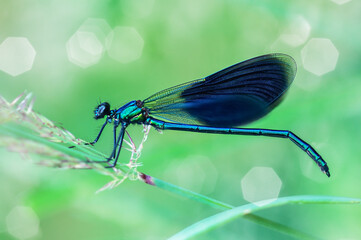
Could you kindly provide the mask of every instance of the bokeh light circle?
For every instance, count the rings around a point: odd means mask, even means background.
[[[296,15],[290,21],[288,26],[284,32],[280,37],[281,40],[285,43],[293,47],[296,47],[301,45],[305,43],[309,37],[311,29],[311,27],[309,23],[304,17],[300,15]]]
[[[241,186],[244,199],[248,201],[257,205],[264,205],[269,203],[277,199],[282,185],[282,181],[281,180],[272,168],[268,167],[254,167],[242,178],[241,182]],[[268,201],[262,201],[266,199]]]
[[[304,47],[301,51],[301,55],[304,68],[308,71],[316,75],[320,76],[332,71],[335,69],[338,59],[339,54],[338,51],[334,45],[329,39],[323,38],[312,38]]]
[[[39,233],[39,221],[38,217],[32,208],[24,206],[15,206],[9,213],[6,218],[6,222],[7,228],[8,233],[15,237],[19,239],[27,239],[31,238],[35,236]]]
[[[0,46],[0,69],[8,74],[13,76],[17,76],[27,71],[31,70],[36,54],[35,50],[27,38],[21,37],[7,37]]]
[[[103,19],[92,18],[88,18],[70,38],[66,44],[66,48],[69,61],[83,68],[89,67],[99,62],[105,50],[105,43],[107,38],[111,31],[111,29],[107,22]]]
[[[122,63],[129,63],[134,61],[140,58],[142,54],[144,43],[143,39],[135,28],[131,27],[123,27],[117,26],[110,35],[107,43],[107,47],[108,55],[115,60]]]

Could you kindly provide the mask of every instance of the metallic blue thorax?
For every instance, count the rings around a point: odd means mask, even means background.
[[[143,113],[142,112],[142,108],[137,105],[137,101],[132,101],[128,103],[116,110],[113,117],[115,120],[122,121],[129,123],[139,123],[143,121],[144,119]]]

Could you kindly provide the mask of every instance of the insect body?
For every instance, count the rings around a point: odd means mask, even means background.
[[[96,138],[91,144],[95,144],[99,139],[106,125],[113,122],[114,140],[114,148],[107,162],[114,161],[111,167],[116,165],[122,145],[125,129],[131,124],[142,124],[150,125],[158,129],[223,134],[267,136],[289,139],[309,155],[326,175],[330,176],[327,164],[317,152],[307,143],[290,131],[286,130],[259,129],[249,128],[238,128],[234,127],[259,119],[267,114],[280,103],[285,93],[294,79],[296,72],[296,63],[290,56],[283,54],[268,54],[244,61],[224,69],[209,76],[163,90],[142,101],[132,101],[117,109],[111,110],[109,103],[103,101],[95,110],[95,119],[107,118]],[[117,128],[121,128],[117,137]]]

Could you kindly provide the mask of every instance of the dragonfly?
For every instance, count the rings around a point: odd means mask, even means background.
[[[111,109],[109,102],[102,102],[94,110],[96,120],[105,118],[105,121],[94,141],[89,143],[93,145],[97,143],[106,125],[113,123],[114,144],[112,152],[106,161],[109,167],[115,167],[121,151],[126,128],[132,124],[141,124],[150,125],[159,130],[171,130],[204,133],[238,135],[266,136],[280,138],[287,138],[302,150],[307,153],[326,175],[330,177],[329,169],[327,164],[314,148],[289,130],[280,130],[257,128],[241,128],[237,127],[251,122],[265,116],[281,102],[294,79],[296,74],[296,62],[291,56],[280,53],[273,53],[246,60],[226,68],[208,76],[165,89],[143,100],[134,100],[117,109]],[[117,137],[118,128],[120,129]]]

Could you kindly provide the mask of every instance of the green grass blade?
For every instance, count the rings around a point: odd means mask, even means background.
[[[134,165],[128,164],[117,164],[116,168],[104,168],[106,156],[96,150],[91,146],[85,144],[86,142],[73,136],[70,132],[58,126],[42,115],[32,111],[33,101],[30,94],[25,95],[23,94],[10,103],[0,96],[0,147],[5,147],[9,150],[31,156],[31,159],[36,163],[43,166],[63,168],[69,169],[74,168],[82,168],[95,170],[102,174],[110,176],[113,180],[102,188],[101,190],[114,187],[128,178],[129,174],[134,172]],[[102,160],[103,164],[96,162]]]
[[[259,216],[254,214],[248,214],[244,216],[244,218],[258,224],[273,230],[293,237],[297,239],[312,240],[319,239],[314,236],[304,232],[295,229],[279,223],[273,221]]]
[[[223,210],[233,209],[234,206],[200,194],[191,191],[172,184],[148,175],[141,173],[140,175],[143,181],[148,184],[155,186],[183,197],[188,198],[207,205],[212,207],[216,209]],[[296,238],[309,239],[315,239],[315,237],[279,223],[273,221],[253,214],[245,215],[245,219],[256,223],[262,225],[275,231],[277,231]]]
[[[78,159],[81,161],[85,161],[90,160],[97,161],[102,160],[105,158],[101,158],[101,154],[97,155],[93,154],[86,154],[81,151],[82,147],[78,147],[77,149],[70,148],[62,144],[50,141],[45,138],[39,136],[32,132],[28,129],[20,125],[12,124],[13,123],[8,123],[6,124],[1,124],[0,127],[0,133],[4,134],[18,138],[27,139],[44,145],[63,153]]]
[[[118,164],[116,169],[106,169],[101,165],[94,162],[105,159],[103,154],[88,146],[84,145],[84,141],[75,138],[71,133],[64,129],[58,127],[52,122],[43,116],[32,111],[31,95],[29,94],[22,100],[23,96],[21,96],[11,103],[0,97],[0,146],[4,146],[11,150],[27,154],[34,154],[38,158],[43,159],[39,163],[47,166],[67,168],[89,168],[112,177],[112,181],[99,190],[115,187],[126,179],[128,175],[133,173],[138,176],[137,170],[128,164]],[[153,185],[181,196],[186,197],[221,210],[229,210],[222,213],[234,210],[239,208],[233,206],[163,181],[144,174],[139,174],[140,178],[147,184]],[[247,215],[240,213],[234,217],[243,216],[249,220],[283,233],[300,238],[308,238],[309,235],[303,233],[283,225],[261,217],[248,213]],[[205,221],[209,225],[198,233],[205,231],[225,222],[231,221],[233,217],[224,218],[215,215],[213,220]],[[201,228],[191,226],[192,230]],[[136,161],[137,157],[133,158],[133,153],[131,158]],[[142,143],[146,140],[146,133]],[[77,146],[74,148],[69,148],[69,146]],[[299,198],[297,203],[301,203]],[[288,199],[289,203],[292,200]],[[283,205],[277,200],[279,204]],[[330,203],[330,201],[325,202]]]
[[[158,187],[162,189],[173,193],[187,198],[192,199],[201,203],[214,207],[214,208],[222,210],[229,209],[233,208],[233,206],[222,202],[203,195],[198,193],[193,192],[189,190],[172,184],[150,176],[143,173],[141,173],[140,176],[143,181],[148,184]]]
[[[326,196],[293,196],[287,197],[279,198],[268,204],[267,201],[261,201],[256,204],[248,204],[241,206],[228,210],[222,212],[212,216],[204,219],[188,227],[169,238],[173,240],[178,239],[188,239],[196,236],[200,234],[205,232],[241,217],[247,216],[249,214],[259,211],[284,205],[291,204],[361,204],[361,199]]]

